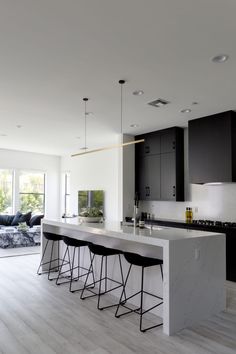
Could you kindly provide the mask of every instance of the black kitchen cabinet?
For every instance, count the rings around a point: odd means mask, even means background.
[[[189,136],[189,171],[190,183],[194,183],[199,184],[217,182],[236,182],[236,113],[232,111],[228,111],[202,118],[196,119],[189,121],[189,128],[188,132]]]
[[[176,162],[175,153],[166,153],[161,155],[161,192],[160,197],[161,195],[161,200],[171,200],[175,201],[176,199]]]
[[[139,187],[139,198],[142,200],[159,200],[160,198],[160,173],[159,175],[160,167],[160,155],[153,155],[149,156],[144,156],[144,157],[140,159],[140,163],[139,167],[140,169],[140,173],[138,181]]]
[[[174,152],[176,147],[176,130],[174,129],[167,129],[163,131],[162,130],[161,137],[161,153],[167,153]]]
[[[145,156],[152,155],[160,154],[161,146],[161,138],[159,132],[153,132],[148,134],[142,135],[139,136],[139,139],[145,139],[144,143],[141,143],[137,145],[137,149],[136,152],[139,157]]]
[[[184,144],[183,129],[181,128],[176,127],[136,136],[136,141],[144,137],[145,143],[137,144],[135,152],[136,165],[135,169],[136,173],[136,192],[138,193],[140,200],[157,200],[184,201]]]

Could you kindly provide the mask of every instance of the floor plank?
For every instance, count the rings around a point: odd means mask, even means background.
[[[72,354],[77,353],[82,354],[86,353],[91,354],[172,354],[236,354],[236,284],[227,282],[227,310],[219,315],[209,319],[190,329],[183,330],[175,336],[169,337],[163,334],[162,327],[141,335],[138,329],[138,316],[131,315],[116,319],[114,315],[114,308],[103,311],[96,310],[96,298],[80,301],[78,293],[72,294],[68,292],[67,285],[56,286],[54,282],[49,282],[45,276],[37,276],[36,271],[39,260],[39,255],[28,255],[19,257],[0,258],[0,354],[42,354]]]

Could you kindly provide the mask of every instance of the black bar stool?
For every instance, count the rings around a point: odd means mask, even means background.
[[[157,307],[163,304],[163,298],[159,296],[152,294],[148,292],[143,289],[144,279],[144,269],[153,266],[159,265],[161,270],[161,276],[163,281],[163,272],[162,267],[163,261],[159,259],[152,258],[146,257],[133,253],[128,252],[124,252],[124,256],[128,263],[130,263],[129,269],[126,278],[123,290],[116,310],[115,317],[119,318],[120,317],[129,313],[134,312],[140,314],[140,323],[139,327],[141,332],[144,332],[151,329],[162,325],[162,323],[145,328],[142,327],[143,315],[147,313]],[[136,293],[128,297],[125,296],[125,301],[122,299],[124,295],[125,289],[130,275],[131,269],[133,265],[137,266],[142,268],[141,279],[141,290]],[[143,308],[143,294],[146,294],[156,298],[162,301],[155,305],[145,310]],[[132,298],[140,294],[140,307],[136,309],[129,308],[126,304],[127,301]],[[123,313],[118,315],[118,312],[121,306],[129,310]]]
[[[100,307],[100,300],[101,296],[121,287],[124,288],[124,280],[122,266],[121,261],[121,257],[120,257],[123,252],[117,249],[109,248],[99,245],[93,244],[89,244],[88,246],[92,254],[93,254],[89,270],[92,269],[95,256],[101,256],[100,270],[100,274],[99,279],[92,283],[88,284],[88,273],[84,285],[80,298],[83,299],[98,296],[97,309],[101,310],[115,306],[117,306],[117,303],[111,305]],[[119,259],[120,270],[121,276],[121,282],[113,279],[108,276],[107,257],[114,256],[117,255]],[[107,282],[108,280],[116,284],[118,284],[110,289],[108,289]],[[91,289],[98,283],[99,285],[98,293]],[[85,289],[93,294],[91,295],[84,296]],[[105,272],[105,276],[103,276],[103,269]],[[104,290],[102,290],[102,283],[104,286]],[[124,298],[125,296],[125,290],[123,290],[122,293],[124,292]],[[105,259],[105,267],[103,267],[104,263]]]
[[[73,281],[77,281],[81,278],[90,274],[91,273],[94,281],[93,267],[90,269],[81,266],[80,259],[80,249],[83,247],[87,247],[90,243],[84,240],[80,240],[65,236],[61,237],[66,245],[66,247],[61,266],[60,265],[58,276],[56,282],[57,285],[64,284],[69,282],[70,284],[69,290],[73,293],[78,291],[83,290],[83,288],[77,289],[72,290],[72,285]],[[77,251],[77,258],[78,262],[76,266],[75,265],[75,261],[76,249]],[[63,269],[69,262],[69,270],[63,270]],[[77,268],[77,276],[74,277],[74,272]],[[89,250],[90,258],[90,262],[92,259],[91,252]],[[71,256],[70,247],[73,249],[72,254],[72,258]],[[86,271],[86,273],[82,274],[81,275],[80,271]],[[64,276],[64,275],[69,272],[70,276]],[[65,260],[67,255],[68,259],[68,262]],[[60,280],[63,279],[62,283]],[[66,279],[69,278],[69,280]]]
[[[59,243],[62,239],[62,236],[53,233],[45,232],[43,234],[47,241],[44,249],[43,253],[37,272],[38,275],[44,274],[48,274],[48,280],[52,281],[53,280],[57,279],[57,277],[51,278],[50,277],[51,272],[58,271],[60,265],[60,261],[62,261],[59,256]],[[49,241],[51,241],[51,249],[50,260],[46,262],[43,262],[45,254],[49,244]],[[53,253],[55,242],[57,242],[57,257],[53,259]],[[49,265],[49,269],[46,271],[42,271],[42,267],[45,265]],[[53,266],[56,262],[57,264]],[[41,271],[40,273],[40,269],[41,267]]]

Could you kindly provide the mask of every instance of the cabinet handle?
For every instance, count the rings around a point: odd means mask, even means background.
[[[150,151],[150,147],[149,146],[145,146],[145,153],[149,153]]]
[[[173,150],[175,150],[176,146],[176,142],[174,141],[173,140],[172,145]]]
[[[177,187],[173,186],[173,197],[175,197],[176,193],[176,188]]]

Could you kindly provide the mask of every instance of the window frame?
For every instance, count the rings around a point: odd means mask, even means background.
[[[46,173],[45,171],[37,170],[28,170],[24,169],[22,170],[18,170],[18,191],[15,190],[15,194],[18,194],[19,198],[18,199],[18,208],[20,211],[20,196],[23,195],[42,195],[43,197],[43,208],[42,213],[45,214],[46,204]],[[21,173],[34,173],[43,174],[43,193],[31,192],[20,192],[20,177]]]

